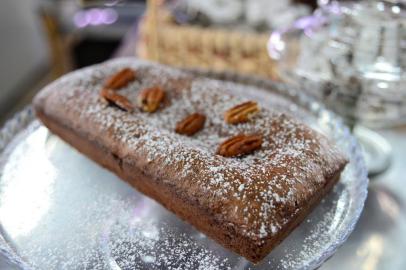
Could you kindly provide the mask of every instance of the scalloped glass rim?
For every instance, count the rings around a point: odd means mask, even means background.
[[[360,148],[354,137],[350,134],[349,130],[335,114],[325,109],[324,106],[315,101],[298,90],[281,83],[277,83],[257,78],[227,73],[220,74],[211,72],[195,71],[195,73],[220,79],[230,80],[248,84],[254,84],[258,86],[270,86],[279,94],[292,100],[300,106],[310,111],[317,119],[319,125],[330,131],[329,135],[333,137],[339,144],[346,148],[346,152],[350,153],[350,166],[355,167],[350,169],[356,178],[356,184],[353,191],[357,196],[351,205],[351,219],[347,221],[345,229],[341,232],[337,233],[337,237],[332,241],[330,246],[326,247],[322,253],[308,261],[303,261],[302,265],[294,265],[299,269],[314,269],[320,266],[326,260],[334,254],[338,247],[342,245],[353,230],[358,219],[362,211],[367,194],[367,190],[368,182],[367,173]],[[26,129],[35,118],[31,107],[28,107],[6,123],[4,127],[0,130],[0,154],[9,146],[18,143],[19,134]],[[13,249],[1,232],[0,237],[0,252],[8,258],[11,262],[16,264],[23,269],[31,269]]]

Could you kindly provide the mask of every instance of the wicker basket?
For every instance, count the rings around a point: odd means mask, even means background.
[[[276,78],[275,66],[268,56],[266,48],[266,44],[269,37],[269,33],[245,33],[220,29],[205,28],[189,25],[178,25],[174,23],[169,13],[163,6],[161,0],[148,0],[146,16],[140,26],[141,43],[137,51],[138,56],[144,58],[171,65],[187,68],[205,68],[217,71],[232,71],[241,73],[252,74],[267,77]]]

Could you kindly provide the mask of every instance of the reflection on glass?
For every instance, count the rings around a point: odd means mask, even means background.
[[[377,234],[372,234],[369,238],[357,251],[357,256],[364,258],[360,269],[365,270],[372,270],[379,269],[378,264],[383,253],[384,249],[384,240],[381,235]]]
[[[0,181],[1,185],[0,206],[0,218],[3,226],[12,237],[18,237],[26,235],[37,226],[43,215],[47,214],[50,204],[50,194],[56,173],[55,169],[51,162],[46,158],[46,154],[43,147],[44,144],[39,144],[36,142],[42,142],[46,140],[48,132],[43,128],[40,132],[32,133],[27,139],[25,143],[18,145],[9,158],[10,162],[6,164]],[[27,170],[19,170],[21,162],[25,164]],[[30,145],[30,151],[26,151],[27,145]],[[31,173],[36,170],[35,179]]]

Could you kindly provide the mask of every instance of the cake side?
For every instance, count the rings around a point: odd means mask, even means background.
[[[194,78],[177,70],[145,62],[129,59],[121,59],[75,72],[50,85],[36,97],[34,104],[39,116],[50,129],[80,150],[111,170],[143,192],[151,196],[219,242],[255,262],[265,256],[269,250],[300,222],[319,200],[325,192],[333,186],[346,162],[339,152],[326,138],[297,121],[285,115],[263,109],[254,120],[244,124],[231,126],[224,123],[223,111],[244,101],[244,97],[233,97],[233,90],[247,87],[245,86],[205,79]],[[100,101],[99,92],[105,79],[124,67],[135,69],[140,80],[119,91],[131,100],[135,100],[139,90],[159,84],[168,96],[162,107],[154,115],[136,110],[130,114]],[[261,132],[265,138],[261,149],[250,155],[240,158],[225,158],[215,154],[218,144],[229,136],[248,132]],[[71,141],[64,137],[67,132],[58,132],[50,126],[50,121],[81,136],[89,145],[93,142],[109,150],[119,166],[106,164],[86,152],[75,140]],[[206,114],[207,118],[204,129],[192,137],[181,136],[173,132],[178,120],[195,111]],[[137,181],[124,173],[120,166],[138,170],[145,175],[144,181]],[[208,217],[199,221],[190,216],[192,211]],[[173,203],[169,198],[178,198],[182,203]],[[180,209],[188,204],[193,205],[193,209]]]
[[[263,242],[267,244],[259,244],[244,236],[238,233],[223,221],[214,219],[210,212],[196,205],[192,199],[179,196],[174,196],[174,191],[167,186],[162,184],[165,181],[154,180],[139,169],[127,163],[119,158],[108,150],[95,142],[89,141],[87,137],[79,134],[44,115],[39,110],[37,116],[52,132],[60,137],[75,148],[102,166],[110,170],[141,192],[152,198],[184,220],[222,245],[243,256],[254,263],[261,261],[264,257],[299,225],[310,212],[331,189],[338,180],[340,176],[340,172],[327,181],[327,185],[302,208],[300,209],[283,230],[281,230],[269,240]]]

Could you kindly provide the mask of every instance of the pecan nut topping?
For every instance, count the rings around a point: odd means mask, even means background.
[[[138,93],[137,104],[141,110],[147,112],[151,112],[149,113],[155,112],[163,101],[165,97],[165,92],[159,87],[151,87],[153,88],[149,88],[141,90],[139,94]]]
[[[199,131],[204,127],[204,124],[206,119],[205,115],[197,113],[193,113],[177,123],[175,130],[176,133],[184,135],[191,136],[198,132]]]
[[[262,144],[263,139],[262,135],[251,135],[239,134],[224,141],[219,147],[217,153],[222,156],[227,157],[237,157],[249,154],[260,148]]]
[[[135,80],[136,76],[135,71],[129,68],[124,68],[108,79],[103,87],[116,90],[120,88],[124,87],[134,80]]]
[[[236,124],[246,122],[254,115],[259,112],[259,107],[257,103],[257,102],[252,101],[248,101],[248,102],[243,103],[236,106],[232,108],[225,112],[224,117],[225,121],[229,124]]]
[[[108,102],[115,105],[116,106],[123,110],[130,112],[132,112],[134,108],[131,102],[125,97],[121,95],[110,89],[104,88],[100,93],[101,97],[105,99]]]

